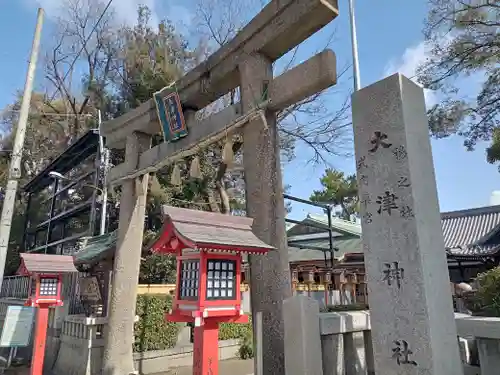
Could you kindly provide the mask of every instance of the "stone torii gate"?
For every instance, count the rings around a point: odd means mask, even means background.
[[[254,219],[254,233],[262,240],[279,249],[261,260],[250,259],[252,313],[263,312],[263,373],[269,375],[284,375],[284,327],[282,313],[282,301],[291,295],[291,289],[284,217],[284,206],[279,151],[279,140],[276,124],[276,112],[336,84],[335,54],[329,50],[324,51],[278,77],[273,78],[272,63],[333,20],[338,14],[337,0],[273,0],[232,40],[179,80],[176,85],[181,101],[188,130],[187,136],[173,143],[164,143],[151,148],[151,136],[160,132],[154,100],[150,100],[119,118],[104,123],[101,130],[109,148],[125,148],[125,162],[112,168],[108,175],[108,184],[122,186],[117,247],[113,271],[113,281],[105,342],[103,375],[121,375],[133,373],[132,351],[137,282],[139,272],[148,179],[148,174],[174,162],[194,154],[200,149],[220,139],[239,128],[243,135],[243,146],[247,207],[247,215]],[[196,120],[194,114],[238,86],[241,94],[241,102],[228,107],[201,121]]]

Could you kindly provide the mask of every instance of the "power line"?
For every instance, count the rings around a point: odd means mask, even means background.
[[[31,115],[37,115],[41,117],[89,117],[93,117],[93,115],[88,113],[79,114],[71,113],[58,113],[50,112],[46,113],[40,112],[32,112],[28,114]],[[19,113],[22,111],[18,110],[10,110],[8,109],[1,112],[0,111],[0,116],[2,116],[7,113]]]
[[[113,0],[109,0],[106,6],[95,24],[83,44],[81,48],[70,65],[69,69],[67,71],[62,80],[62,84],[64,82],[72,70],[76,62],[85,48],[91,37],[94,32],[102,19],[109,8]],[[57,90],[51,98],[49,102],[53,101],[57,93]]]

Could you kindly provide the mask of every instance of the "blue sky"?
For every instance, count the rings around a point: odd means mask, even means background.
[[[426,12],[426,2],[422,0],[380,0],[375,3],[367,0],[356,0],[356,13],[362,87],[368,85],[396,71],[412,76],[419,61],[426,57],[421,30]],[[446,139],[432,141],[437,183],[441,210],[446,211],[488,205],[491,192],[500,188],[500,176],[496,167],[485,162],[484,144],[479,145],[474,153],[465,151],[460,136]],[[23,88],[35,22],[37,4],[42,4],[47,12],[42,41],[43,47],[50,44],[53,27],[52,19],[57,15],[61,0],[2,0],[0,16],[0,109],[10,103],[16,91]],[[301,46],[298,55],[298,62],[306,59],[323,47],[334,31],[335,36],[330,46],[336,53],[339,67],[349,63],[351,58],[351,45],[348,20],[347,0],[339,0],[340,16],[324,29]],[[153,0],[115,0],[121,6],[115,9],[124,22],[130,22],[135,18],[134,9],[138,3],[150,5],[156,18],[170,17],[181,23],[186,33],[194,24],[193,18],[194,7],[188,7],[191,1],[169,0],[165,1]],[[319,178],[324,170],[323,166],[315,167],[307,163],[307,150],[299,147],[296,160],[285,166],[285,182],[292,185],[291,195],[308,198],[312,191],[320,187]],[[329,163],[334,167],[350,174],[355,170],[353,158],[331,157]],[[301,218],[312,209],[302,205],[294,205],[291,217]],[[43,54],[41,57],[36,81],[38,86],[43,81]],[[352,84],[350,80],[343,80],[339,88],[345,95]],[[433,95],[429,92],[428,98],[434,101]]]

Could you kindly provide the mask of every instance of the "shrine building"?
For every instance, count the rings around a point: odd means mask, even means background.
[[[361,224],[331,217],[332,238],[330,243],[327,215],[309,214],[305,219],[289,226],[287,231],[293,292],[308,294],[318,299],[329,299],[333,303],[335,292],[342,303],[351,302],[366,303],[366,289]],[[500,259],[500,205],[496,205],[441,213],[441,217],[445,246],[444,250],[447,255],[451,283],[470,282],[479,273],[499,265]]]

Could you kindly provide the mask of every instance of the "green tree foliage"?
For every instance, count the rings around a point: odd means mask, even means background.
[[[444,137],[457,133],[465,137],[464,145],[471,151],[478,141],[490,140],[499,126],[500,104],[500,35],[500,3],[495,0],[429,0],[431,7],[426,22],[424,33],[431,50],[430,56],[418,70],[419,81],[426,87],[433,90],[439,90],[442,100],[429,110],[429,124],[431,133],[437,137]],[[480,82],[480,90],[476,97],[472,97],[459,86],[462,79],[470,77]],[[499,161],[498,146],[493,146],[488,155],[488,162]]]
[[[171,83],[206,57],[209,51],[226,44],[241,27],[246,20],[235,12],[242,10],[227,0],[217,0],[217,6],[205,7],[202,29],[209,32],[200,34],[200,42],[193,46],[184,39],[167,18],[156,27],[151,25],[151,11],[145,6],[139,6],[136,25],[120,27],[112,11],[108,10],[97,24],[106,2],[99,0],[65,0],[51,45],[46,51],[46,64],[43,76],[45,80],[41,90],[33,95],[24,153],[21,186],[38,173],[60,153],[88,129],[97,127],[97,111],[101,110],[103,121],[117,117],[152,97],[153,93]],[[242,164],[241,137],[234,137],[233,148],[236,158],[236,168],[230,170],[221,160],[222,143],[199,152],[203,178],[196,180],[189,177],[190,159],[180,164],[183,183],[181,189],[170,184],[171,166],[157,172],[150,180],[150,190],[148,194],[146,230],[153,235],[161,228],[161,206],[165,204],[188,208],[226,213],[245,214],[245,189],[243,171],[237,166]],[[342,131],[350,124],[347,117],[348,105],[344,102],[337,111],[331,111],[321,103],[320,96],[316,95],[277,114],[284,160],[294,156],[295,141],[302,142],[312,148],[315,160],[323,160],[326,155],[336,154],[339,144],[345,140]],[[5,186],[7,170],[20,103],[18,98],[2,115],[2,136],[0,143],[0,183]],[[21,252],[24,202],[20,200],[16,208],[11,246]],[[118,189],[110,198],[113,204],[109,211],[111,231],[117,227],[120,193]],[[153,280],[151,261],[160,259],[150,254],[145,254],[144,272],[151,274],[143,279]],[[239,97],[236,90],[214,105],[214,109],[232,103]],[[168,280],[170,274],[169,261],[161,260],[162,270],[156,280]],[[112,157],[114,165],[121,163],[124,153],[114,151]],[[216,18],[212,12],[217,12],[225,17]],[[217,18],[222,20],[219,26],[213,23]],[[161,137],[157,137],[153,143],[162,142]],[[196,40],[197,34],[192,34],[190,40]],[[78,59],[75,52],[82,50]]]
[[[476,279],[478,286],[477,290],[466,295],[466,306],[476,315],[500,317],[500,267],[496,267],[486,272],[479,274]]]
[[[345,220],[352,220],[359,212],[359,206],[358,189],[356,177],[354,174],[345,176],[344,172],[339,171],[332,169],[326,169],[320,180],[322,186],[321,190],[314,191],[310,198],[314,202],[327,203],[340,208],[339,218],[340,217]]]

